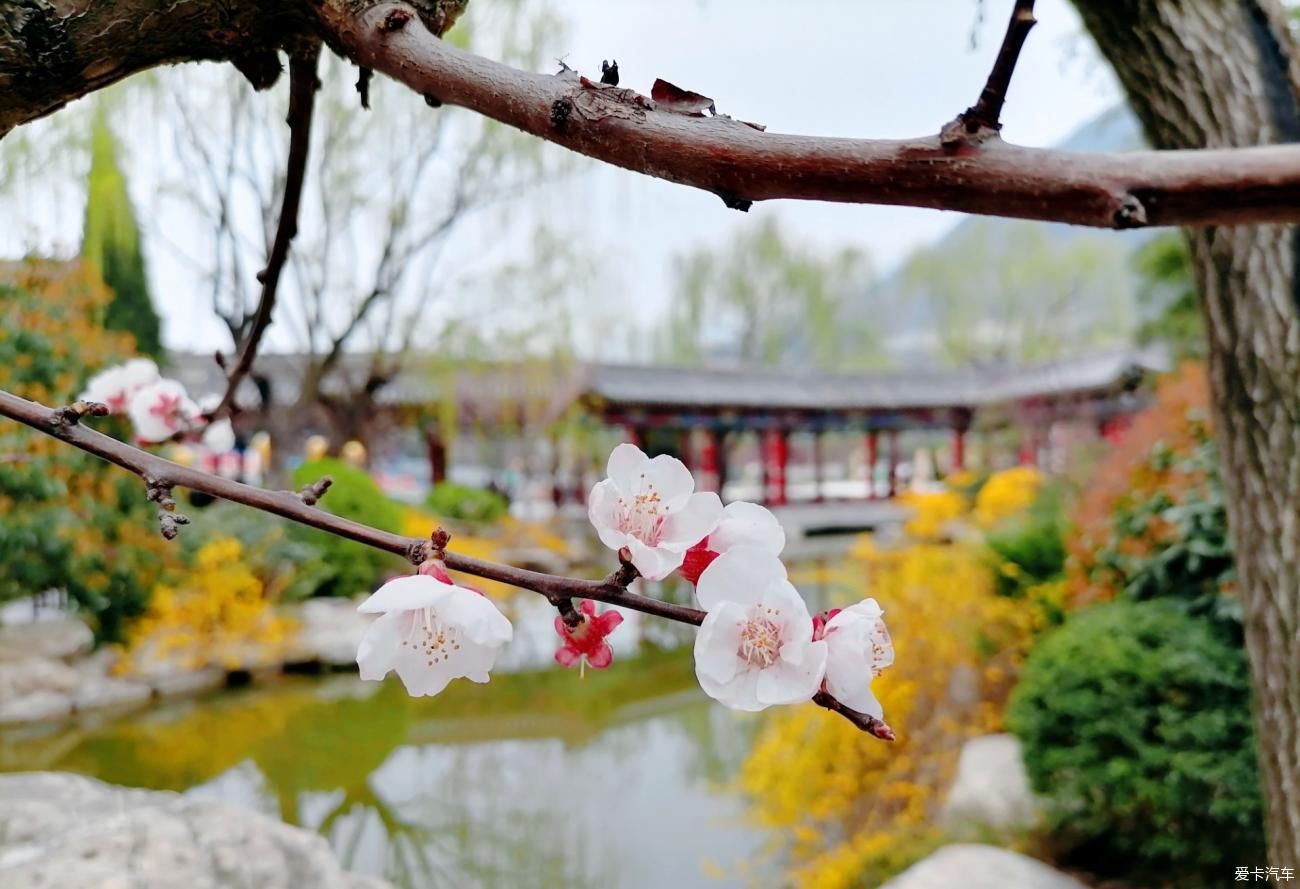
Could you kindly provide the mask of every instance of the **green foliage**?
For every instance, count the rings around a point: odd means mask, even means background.
[[[128,332],[134,337],[138,351],[156,359],[162,356],[160,320],[150,297],[139,228],[127,189],[126,180],[118,160],[116,141],[102,106],[95,113],[91,142],[92,153],[81,255],[99,269],[105,282],[114,295],[103,313],[103,327]]]
[[[1067,552],[1065,542],[1067,527],[1062,491],[1059,485],[1049,485],[1042,490],[1028,511],[1005,521],[985,536],[986,544],[1002,566],[1014,566],[1013,570],[1001,569],[996,574],[999,592],[1005,595],[1020,595],[1030,585],[1056,580],[1063,576]]]
[[[333,483],[319,505],[332,513],[387,531],[400,532],[402,514],[400,505],[384,494],[375,481],[363,470],[337,459],[329,458],[302,463],[293,473],[294,487],[303,487],[327,475],[333,479]],[[402,563],[397,557],[322,531],[295,525],[290,530],[291,539],[312,545],[319,553],[322,568],[311,594],[321,596],[353,596],[372,590],[385,573],[401,569]]]
[[[1061,228],[1034,223],[975,220],[963,224],[942,242],[911,254],[902,270],[899,295],[923,306],[938,341],[939,357],[955,366],[1044,361],[1128,343],[1134,322],[1133,277],[1127,266],[1127,246],[1113,238],[1062,232]]]
[[[852,249],[826,256],[791,243],[775,221],[769,220],[733,240],[724,252],[701,249],[676,260],[676,291],[666,319],[658,333],[659,358],[676,364],[702,364],[724,355],[746,365],[812,366],[831,371],[878,367],[885,362],[877,326],[852,319],[847,309],[870,288],[872,274],[866,255]]]
[[[60,588],[93,619],[100,639],[119,639],[124,619],[143,612],[154,585],[174,563],[175,549],[159,537],[154,516],[135,477],[55,440],[8,421],[0,425],[0,601]],[[46,404],[73,401],[90,375],[131,355],[125,338],[88,325],[110,297],[93,271],[81,265],[30,261],[0,266],[0,387]],[[125,437],[127,430],[122,421],[104,420],[96,427]]]
[[[1208,622],[1190,616],[1169,601],[1109,603],[1080,613],[1046,638],[1031,652],[1009,706],[1008,724],[1023,742],[1026,764],[1035,790],[1050,800],[1048,826],[1066,861],[1104,875],[1180,886],[1221,885],[1237,863],[1265,860],[1261,798],[1250,707],[1249,668],[1245,651],[1224,639]]]
[[[1165,234],[1152,240],[1135,254],[1135,267],[1139,274],[1138,303],[1144,319],[1138,330],[1138,339],[1142,344],[1157,342],[1168,345],[1178,358],[1203,358],[1207,351],[1204,324],[1197,301],[1189,251],[1184,237],[1179,234]]]
[[[434,486],[426,501],[428,508],[439,517],[477,523],[492,523],[507,515],[509,505],[504,497],[491,491],[448,482],[443,482]]]
[[[202,508],[200,513],[190,510],[196,524],[180,537],[189,564],[201,547],[215,537],[234,538],[240,542],[244,562],[261,583],[266,599],[273,601],[294,601],[308,597],[332,578],[334,571],[315,544],[291,533],[289,523],[278,517],[237,504],[218,502]]]
[[[1192,614],[1206,614],[1235,625],[1242,620],[1240,600],[1228,594],[1235,580],[1233,553],[1228,533],[1226,505],[1218,466],[1217,447],[1207,428],[1200,426],[1191,450],[1179,450],[1159,441],[1148,454],[1145,468],[1167,480],[1166,484],[1141,496],[1121,499],[1112,516],[1113,535],[1096,551],[1094,574],[1105,577],[1121,595],[1138,601],[1170,596]]]

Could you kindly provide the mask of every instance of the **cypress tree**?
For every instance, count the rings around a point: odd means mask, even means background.
[[[162,354],[160,320],[150,297],[139,228],[129,197],[125,176],[119,163],[116,141],[102,106],[96,112],[92,129],[92,158],[88,181],[88,193],[81,256],[96,266],[114,295],[104,312],[103,326],[108,329],[125,331],[133,334],[139,353],[158,359]]]

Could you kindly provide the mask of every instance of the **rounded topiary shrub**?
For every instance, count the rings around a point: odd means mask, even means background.
[[[290,531],[294,538],[315,547],[321,553],[321,565],[314,566],[312,595],[353,597],[371,591],[386,574],[403,570],[404,564],[400,558],[362,544],[304,526],[292,525]],[[322,459],[303,463],[292,473],[295,487],[300,488],[328,475],[334,481],[318,505],[337,515],[387,531],[400,532],[402,513],[401,506],[386,495],[371,476],[362,469],[336,459]]]
[[[1123,877],[1154,885],[1220,885],[1231,879],[1236,865],[1265,861],[1261,797],[1251,713],[1247,654],[1205,619],[1193,617],[1168,600],[1137,603],[1115,602],[1082,612],[1047,637],[1031,652],[1009,706],[1008,723],[1023,744],[1026,764],[1034,789],[1049,801],[1048,826],[1063,860],[1100,874]]]

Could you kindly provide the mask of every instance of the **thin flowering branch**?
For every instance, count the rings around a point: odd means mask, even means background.
[[[299,209],[308,160],[315,94],[318,88],[317,69],[320,46],[316,45],[309,50],[292,55],[290,59],[290,93],[287,119],[290,135],[285,184],[277,227],[265,267],[257,275],[261,288],[259,301],[249,330],[234,366],[227,371],[225,391],[216,407],[205,415],[214,421],[231,410],[238,388],[253,366],[262,339],[271,322],[281,273],[287,260],[291,243],[297,232]],[[218,363],[225,369],[226,363],[222,358]]]
[[[300,500],[307,506],[315,506],[326,493],[333,483],[332,477],[327,475],[310,484],[303,487],[297,494]]]
[[[437,528],[428,539],[408,538],[337,516],[304,501],[302,493],[265,490],[184,466],[81,425],[81,417],[101,415],[103,406],[84,402],[54,409],[0,389],[0,414],[136,474],[146,483],[148,499],[159,503],[164,536],[175,538],[178,525],[188,523],[188,518],[175,512],[174,487],[183,487],[284,518],[403,557],[417,567],[432,558],[440,558],[448,569],[538,593],[553,603],[578,599],[588,599],[699,627],[707,616],[704,611],[643,596],[627,589],[639,574],[628,560],[602,581],[557,576],[478,559],[445,550],[450,535]],[[875,718],[848,708],[823,691],[812,698],[815,704],[842,715],[877,738],[892,740],[892,730]]]

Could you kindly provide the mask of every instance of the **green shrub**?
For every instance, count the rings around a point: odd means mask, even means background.
[[[1081,612],[1045,638],[1028,657],[1008,710],[1008,724],[1023,742],[1026,765],[1035,790],[1049,799],[1048,825],[1065,861],[1103,875],[1161,885],[1222,885],[1239,863],[1264,860],[1261,795],[1251,717],[1247,655],[1206,620],[1192,616],[1169,599],[1141,603],[1118,601]]]
[[[477,523],[491,523],[507,515],[509,504],[505,498],[495,492],[448,482],[442,482],[434,486],[426,501],[428,508],[438,517]]]
[[[154,585],[179,566],[176,548],[158,535],[156,509],[146,501],[140,480],[114,466],[18,424],[0,422],[0,602],[53,589],[63,590],[91,621],[100,639],[119,639],[124,619],[143,613]],[[68,404],[78,396],[90,376],[133,355],[130,336],[104,331],[98,323],[111,296],[95,271],[83,264],[30,261],[0,264],[0,388],[46,404]],[[125,438],[130,431],[121,418],[97,418],[93,424],[97,430]]]
[[[334,570],[315,544],[291,533],[292,523],[273,515],[240,505],[219,501],[192,513],[195,518],[194,525],[180,536],[187,559],[191,563],[200,548],[215,537],[235,538],[241,543],[243,561],[262,584],[265,597],[273,601],[294,601],[311,596],[334,576]]]
[[[385,574],[401,570],[403,563],[398,557],[328,533],[295,524],[291,526],[290,539],[309,544],[319,551],[323,569],[315,577],[315,585],[310,594],[320,596],[351,596],[370,591]],[[301,488],[328,475],[334,482],[318,504],[334,514],[394,533],[400,532],[402,507],[386,495],[365,471],[335,458],[304,462],[293,473],[294,486]]]
[[[1065,542],[1066,522],[1060,489],[1051,485],[1042,491],[1026,514],[1011,517],[986,535],[985,541],[1000,565],[995,573],[1000,594],[1014,596],[1022,595],[1028,586],[1058,579],[1063,576],[1067,554]],[[1014,566],[1014,570],[1006,570],[1007,565]]]

